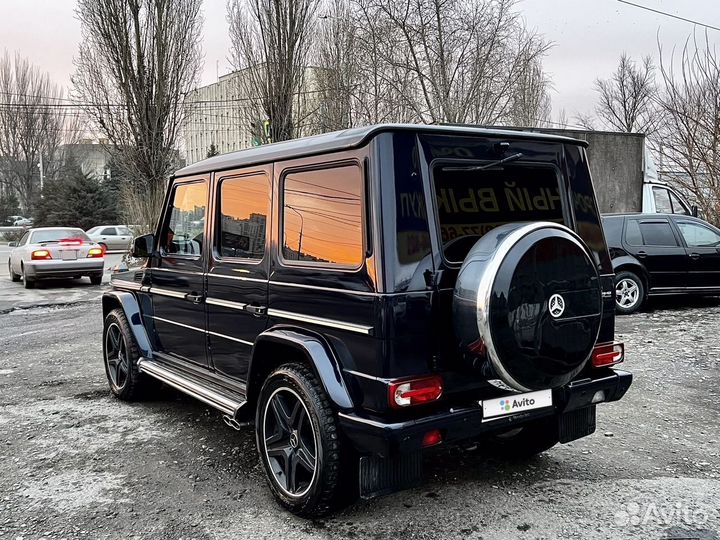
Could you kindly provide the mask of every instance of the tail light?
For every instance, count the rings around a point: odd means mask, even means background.
[[[389,389],[389,403],[392,408],[401,408],[431,402],[440,398],[442,394],[443,386],[442,378],[438,376],[431,376],[422,378],[400,381],[390,384]]]
[[[59,245],[64,246],[81,246],[84,242],[82,238],[67,238],[59,240]]]
[[[104,257],[104,251],[101,247],[97,247],[95,248],[91,248],[89,249],[87,257],[90,258],[100,258]]]
[[[622,362],[624,359],[624,344],[621,342],[615,342],[595,346],[592,355],[592,366],[596,368],[610,366]]]
[[[31,256],[31,260],[45,260],[52,259],[52,257],[49,251],[45,249],[39,249],[41,250],[36,250],[32,251]]]

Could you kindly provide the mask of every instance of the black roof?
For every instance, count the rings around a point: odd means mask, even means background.
[[[535,132],[458,126],[397,124],[382,124],[344,130],[260,146],[212,157],[185,167],[175,173],[176,177],[199,174],[285,159],[350,149],[362,146],[371,138],[380,132],[401,131],[412,131],[420,133],[488,136],[558,142],[586,146],[588,142],[572,138]]]

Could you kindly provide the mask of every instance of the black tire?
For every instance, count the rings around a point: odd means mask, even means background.
[[[147,396],[149,392],[157,387],[156,382],[146,375],[139,372],[137,365],[140,356],[139,351],[123,309],[118,308],[109,312],[104,321],[103,338],[103,359],[106,373],[111,391],[118,398],[125,401],[135,401]],[[117,329],[121,341],[117,342],[110,335]]]
[[[616,312],[620,314],[630,314],[638,310],[645,300],[645,293],[643,281],[639,276],[630,271],[623,270],[617,273],[615,277],[615,300]]]
[[[31,289],[35,288],[35,284],[36,286],[35,280],[28,278],[24,268],[22,270],[22,276],[23,284],[25,289]]]
[[[22,276],[13,272],[11,263],[12,262],[8,261],[8,268],[10,277],[12,282],[19,282]]]
[[[555,446],[559,441],[558,424],[557,417],[552,416],[535,420],[504,432],[494,435],[482,440],[479,447],[481,451],[487,455],[501,459],[510,460],[524,460],[529,459]]]
[[[274,371],[266,380],[260,393],[256,414],[256,443],[271,491],[278,502],[290,512],[303,517],[318,517],[326,514],[337,506],[346,502],[341,493],[341,445],[335,416],[324,390],[313,373],[303,364],[287,364]],[[343,484],[343,491],[352,491],[349,485]],[[315,467],[312,474],[307,466],[308,462]],[[295,471],[286,476],[284,471]]]
[[[102,274],[98,274],[100,275],[93,275],[89,276],[91,284],[94,285],[101,285],[102,281]]]

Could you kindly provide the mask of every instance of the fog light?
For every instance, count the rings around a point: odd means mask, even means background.
[[[427,447],[436,445],[442,442],[442,433],[438,430],[431,430],[433,431],[426,432],[423,437],[422,446]]]
[[[593,404],[599,403],[605,401],[605,394],[604,390],[598,390],[593,396],[591,402]]]

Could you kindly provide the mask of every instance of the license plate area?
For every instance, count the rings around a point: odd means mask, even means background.
[[[517,394],[512,394],[496,398],[479,401],[483,411],[483,420],[487,420],[516,414],[528,411],[552,407],[552,390],[542,390],[533,392]]]
[[[64,260],[76,260],[77,258],[77,251],[75,250],[62,250],[61,253],[61,259]]]

